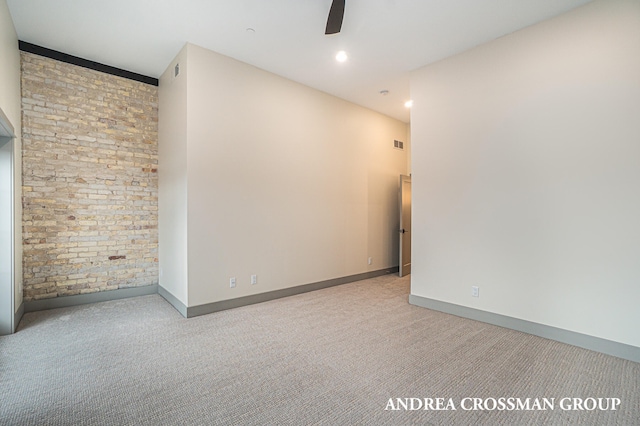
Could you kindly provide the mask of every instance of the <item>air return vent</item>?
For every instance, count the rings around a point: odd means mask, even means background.
[[[402,150],[404,149],[404,144],[403,142],[398,140],[394,140],[394,148]]]

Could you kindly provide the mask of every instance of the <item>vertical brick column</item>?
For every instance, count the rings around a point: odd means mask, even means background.
[[[23,235],[24,263],[24,301],[156,284],[158,280],[157,193],[157,87],[31,54],[22,52]]]

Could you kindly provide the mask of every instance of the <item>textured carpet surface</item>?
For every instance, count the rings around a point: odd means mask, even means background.
[[[610,425],[640,425],[640,364],[522,333],[408,305],[409,280],[389,275],[283,299],[184,320],[168,303],[156,295],[26,314],[15,335],[0,337],[0,425],[192,425],[262,424],[392,425],[414,424],[435,425],[534,425],[545,424]],[[481,398],[491,408],[491,398],[554,399],[554,410],[462,410],[463,398]],[[441,398],[452,401],[457,410],[387,410],[390,397],[395,409],[397,398]],[[561,398],[620,398],[617,410],[564,410],[559,407]]]

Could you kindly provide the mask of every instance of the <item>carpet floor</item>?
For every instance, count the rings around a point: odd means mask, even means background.
[[[409,279],[389,275],[186,320],[158,295],[25,314],[16,334],[0,337],[0,425],[405,425],[539,425],[543,424],[614,425],[640,425],[640,364],[519,332],[408,305]],[[610,398],[617,398],[621,403],[612,410]],[[584,405],[575,410],[575,398]],[[589,411],[595,400],[601,407]],[[435,410],[439,400],[445,410]],[[433,399],[425,410],[425,398]],[[510,409],[509,400],[515,407],[531,409]]]

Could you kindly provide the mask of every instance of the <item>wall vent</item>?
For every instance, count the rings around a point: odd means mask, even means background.
[[[398,140],[394,140],[394,148],[398,149],[403,150],[404,143],[403,142]]]

